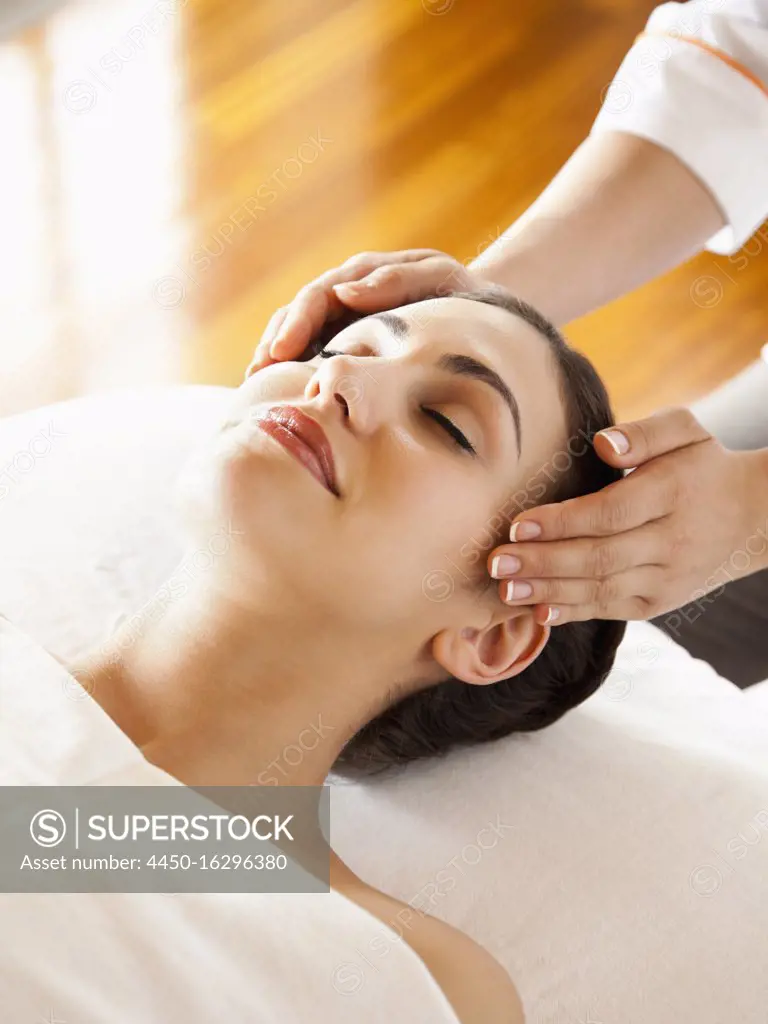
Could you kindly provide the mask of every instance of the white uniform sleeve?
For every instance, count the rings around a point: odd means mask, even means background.
[[[687,3],[666,3],[653,10],[643,34],[629,51],[607,92],[592,131],[621,131],[647,138],[675,154],[711,190],[728,224],[707,242],[708,250],[724,254],[735,252],[768,216],[768,0],[691,0]]]

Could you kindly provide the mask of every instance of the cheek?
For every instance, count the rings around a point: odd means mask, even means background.
[[[490,517],[488,510],[491,506],[486,484],[462,467],[416,460],[387,484],[380,482],[364,517],[355,518],[350,530],[345,526],[339,535],[348,558],[355,549],[368,576],[376,579],[382,590],[386,586],[406,599],[440,599],[438,593],[449,593],[478,574],[476,564],[484,555],[478,544]],[[473,558],[468,553],[478,551]]]
[[[234,393],[232,403],[226,418],[235,418],[245,415],[251,407],[261,404],[298,398],[302,396],[313,371],[305,364],[287,362],[275,364],[259,371],[247,379]]]
[[[229,426],[214,433],[187,461],[174,487],[174,502],[183,522],[191,524],[197,534],[202,524],[207,531],[214,524],[232,519],[247,527],[252,526],[266,487],[263,475],[265,468],[257,453],[240,444],[249,432],[247,426],[253,410],[261,405],[301,398],[310,375],[305,364],[281,363],[259,371],[233,391],[232,400],[222,418],[222,427]]]

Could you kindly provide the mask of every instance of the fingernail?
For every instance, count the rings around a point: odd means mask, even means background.
[[[548,610],[547,616],[543,624],[548,625],[557,620],[560,616],[560,611],[558,608],[550,606]]]
[[[510,581],[507,585],[505,601],[520,599],[530,597],[532,593],[532,585],[524,581]]]
[[[625,454],[629,451],[630,445],[629,440],[623,432],[615,429],[609,429],[598,432],[609,442],[617,455],[621,455]]]
[[[514,542],[534,539],[540,536],[541,532],[541,528],[537,523],[530,521],[520,521],[512,524],[509,535],[510,541]]]
[[[352,282],[343,282],[334,286],[334,289],[337,293],[341,291],[352,292],[358,291],[364,287],[370,287],[369,283],[365,281],[356,281]]]
[[[521,569],[521,560],[515,556],[505,555],[496,556],[492,559],[491,568],[491,576],[496,578],[512,575]]]

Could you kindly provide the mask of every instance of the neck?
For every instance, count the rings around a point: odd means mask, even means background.
[[[250,594],[247,605],[230,594],[212,571],[181,596],[168,601],[166,586],[137,614],[124,623],[108,643],[72,668],[75,675],[85,679],[92,696],[151,762],[189,786],[242,785],[322,785],[345,743],[382,708],[383,680],[401,678],[403,668],[386,655],[393,646],[383,634],[350,644],[324,620],[307,623],[298,608],[293,615],[274,610],[283,603],[275,593],[265,590],[262,601]]]

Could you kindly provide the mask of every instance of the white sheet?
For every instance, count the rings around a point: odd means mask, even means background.
[[[415,952],[391,929],[337,892],[300,894],[218,893],[206,894],[0,893],[0,1002],[3,1022],[57,1021],[84,1024],[211,1024],[215,1021],[357,1024],[362,1020],[388,1024],[395,1020],[459,1024],[449,1003]],[[0,785],[31,786],[66,785],[179,786],[177,781],[145,760],[130,740],[57,662],[5,619],[0,619]],[[371,944],[387,947],[387,968],[361,980],[353,964],[359,948]],[[40,856],[56,857],[56,848],[38,850]]]
[[[756,695],[738,690],[646,624],[632,624],[615,670],[602,692],[543,734],[507,740],[410,771],[398,779],[334,789],[331,837],[339,852],[366,880],[435,913],[473,935],[503,962],[518,985],[531,1022],[626,1024],[724,1024],[765,1024],[768,990],[764,908],[768,905],[768,706]],[[226,389],[200,388],[95,397],[0,423],[0,609],[61,655],[73,657],[108,633],[118,615],[131,613],[172,570],[179,553],[169,521],[169,483],[184,453],[218,421],[230,397]],[[62,435],[3,498],[3,466],[51,421]],[[362,979],[373,979],[383,967],[374,950],[362,944],[353,960]]]

